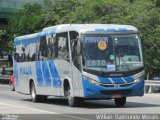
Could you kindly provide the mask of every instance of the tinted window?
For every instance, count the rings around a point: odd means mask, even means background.
[[[46,60],[48,55],[48,51],[47,42],[46,36],[41,36],[40,39],[39,52],[39,60]]]
[[[68,33],[66,32],[64,33],[57,34],[58,49],[58,58],[64,59],[69,61],[69,53],[68,40]]]
[[[56,38],[55,40],[55,35],[46,35],[48,36],[44,36],[40,37],[39,50],[39,55],[38,53],[39,57],[38,56],[39,60],[43,60],[52,59],[57,57],[57,51],[58,53]]]

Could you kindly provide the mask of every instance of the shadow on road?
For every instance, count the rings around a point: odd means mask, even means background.
[[[77,107],[82,108],[90,109],[94,109],[97,108],[95,109],[108,108],[119,108],[121,107],[117,107],[114,102],[114,100],[87,100],[83,102],[82,102],[77,105]],[[129,102],[129,100],[124,107],[121,108],[143,108],[147,107],[145,108],[150,107],[160,107],[160,104],[153,104],[155,103],[151,104],[147,103]],[[47,101],[43,102],[43,104],[54,105],[64,106],[68,106],[68,102],[67,99],[53,98],[55,99],[48,99]],[[21,99],[24,101],[32,102],[31,99]]]

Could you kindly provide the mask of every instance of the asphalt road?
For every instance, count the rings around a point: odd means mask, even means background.
[[[96,119],[96,115],[103,114],[107,115],[112,114],[160,114],[160,95],[159,93],[153,94],[146,94],[142,97],[135,97],[127,98],[127,102],[125,107],[119,108],[121,107],[116,107],[114,101],[112,100],[98,100],[86,101],[77,107],[69,107],[66,99],[55,98],[51,97],[44,103],[32,103],[32,102],[29,95],[25,95],[12,91],[10,91],[10,89],[8,85],[0,85],[0,111],[1,117],[5,117],[6,114],[17,115],[18,115],[19,120],[45,120],[49,119],[56,120],[87,120]],[[15,116],[8,116],[11,117],[17,117]]]

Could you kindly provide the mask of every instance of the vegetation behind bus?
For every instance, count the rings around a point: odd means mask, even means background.
[[[102,0],[53,0],[44,0],[44,4],[43,6],[37,3],[24,5],[24,9],[19,11],[15,14],[14,18],[10,18],[9,27],[7,31],[8,38],[12,44],[13,40],[13,37],[21,35],[33,33],[39,31],[41,31],[43,27],[52,26],[57,24],[72,23],[104,23],[108,24],[112,23],[119,24],[128,24],[136,26],[140,30],[143,41],[144,48],[145,64],[146,72],[152,76],[159,75],[160,67],[160,36],[160,4],[159,0]],[[10,46],[9,49],[12,50],[13,46]]]

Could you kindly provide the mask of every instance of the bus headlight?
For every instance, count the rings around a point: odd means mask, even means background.
[[[100,82],[93,79],[89,78],[85,76],[83,76],[83,80],[84,79],[88,81],[93,84],[98,84]]]
[[[99,82],[95,80],[91,79],[88,81],[93,84],[98,84]]]
[[[136,83],[137,83],[141,81],[141,80],[142,79],[138,78],[133,81]]]

